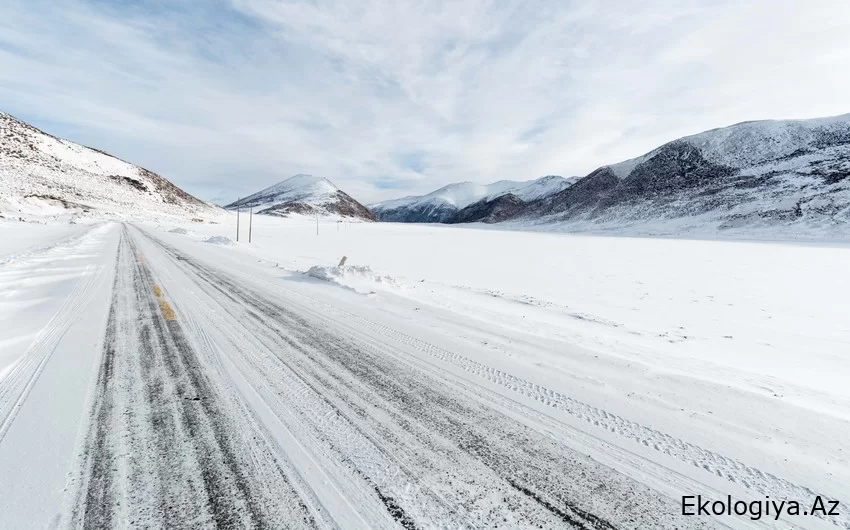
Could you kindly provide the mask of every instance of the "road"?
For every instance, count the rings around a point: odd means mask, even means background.
[[[700,449],[576,402],[559,394],[367,318],[204,259],[160,239],[153,231],[130,225],[113,226],[114,245],[104,245],[114,263],[103,273],[111,277],[102,343],[95,355],[71,462],[60,505],[43,506],[51,526],[82,528],[140,527],[145,528],[698,528],[722,524],[713,518],[681,517],[679,500],[669,493],[698,487],[682,475],[582,433],[546,409],[566,411],[626,436],[640,436],[644,444],[667,444],[666,455],[690,458]],[[702,454],[720,473],[737,463]],[[737,474],[770,483],[775,478],[737,468]],[[599,452],[590,457],[586,446]]]

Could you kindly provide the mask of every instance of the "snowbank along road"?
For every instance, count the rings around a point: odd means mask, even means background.
[[[758,499],[768,496],[809,502],[823,491],[779,477],[490,366],[280,284],[272,279],[210,261],[146,228],[115,224],[98,226],[69,243],[86,271],[32,345],[0,380],[0,527],[149,528],[638,528],[781,527],[850,528],[850,515],[772,518],[681,516],[681,494]],[[701,481],[685,471],[695,466],[713,479]],[[609,433],[622,444],[596,435],[597,430]]]

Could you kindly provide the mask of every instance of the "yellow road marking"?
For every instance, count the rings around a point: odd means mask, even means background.
[[[167,301],[163,299],[159,299],[158,301],[160,309],[162,313],[164,318],[168,321],[172,321],[176,319],[176,316],[174,311]]]
[[[164,299],[162,291],[158,284],[154,284],[152,287],[153,292],[158,301],[159,306],[162,314],[166,321],[171,321],[176,319],[175,312],[168,302]]]

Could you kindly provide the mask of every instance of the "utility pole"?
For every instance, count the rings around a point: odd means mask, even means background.
[[[251,243],[252,239],[252,214],[253,206],[249,207],[249,243]]]
[[[237,243],[239,240],[240,214],[240,208],[239,201],[242,199],[238,197],[237,202],[237,217],[236,238]]]

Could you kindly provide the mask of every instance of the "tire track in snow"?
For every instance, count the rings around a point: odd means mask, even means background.
[[[365,331],[383,336],[403,346],[419,351],[443,363],[449,364],[515,393],[568,414],[596,427],[604,429],[623,438],[632,440],[644,446],[737,484],[753,492],[773,498],[799,499],[803,505],[813,502],[817,495],[826,500],[832,497],[818,493],[815,489],[794,483],[785,479],[639,423],[635,422],[503,371],[496,369],[372,321],[275,284],[275,287],[307,301],[309,305],[322,311],[315,311],[309,316],[314,320],[327,322],[329,328],[342,320],[357,336]],[[850,529],[850,514],[843,513],[839,516],[826,517],[820,514],[816,516],[839,527]],[[213,276],[235,290],[242,289],[220,273],[207,267],[203,267],[204,274]],[[325,315],[332,315],[336,317],[333,321]],[[178,253],[175,249],[171,248],[171,252]]]
[[[516,376],[481,363],[338,308],[310,298],[310,303],[321,307],[326,313],[336,315],[349,321],[352,329],[365,329],[426,354],[442,362],[458,367],[471,374],[543,404],[567,413],[588,423],[699,468],[750,490],[766,496],[801,500],[801,505],[812,505],[817,495],[826,500],[836,500],[807,486],[802,486],[759,469],[609,412]],[[820,514],[815,515],[837,526],[850,529],[850,514],[843,513],[839,516],[826,517]],[[306,298],[303,294],[287,291],[296,296]]]
[[[76,483],[78,500],[71,517],[72,527],[95,528],[133,525],[174,528],[220,527],[231,528],[272,528],[284,521],[288,527],[313,527],[316,522],[275,463],[271,453],[215,388],[187,340],[178,321],[165,319],[152,288],[154,280],[147,266],[136,258],[135,249],[125,230],[121,239],[112,303],[88,435],[81,458],[81,469]]]
[[[3,439],[30,391],[35,384],[63,336],[74,321],[79,311],[83,310],[90,301],[103,271],[102,267],[87,265],[78,270],[77,274],[81,276],[56,313],[36,337],[31,346],[8,374],[0,382],[0,442]],[[54,246],[28,253],[27,258],[31,260],[40,259],[47,259],[48,255],[61,259],[68,259],[94,252],[103,247],[103,240],[99,237],[109,228],[104,225],[66,239]]]
[[[369,432],[397,450],[382,424],[396,422],[402,429],[394,435],[408,442],[419,437],[421,447],[414,447],[413,452],[425,452],[414,469],[423,476],[441,469],[422,459],[442,456],[464,464],[479,472],[482,465],[492,473],[483,490],[504,494],[501,509],[522,498],[517,510],[528,510],[530,501],[563,525],[585,528],[613,528],[612,523],[575,504],[575,500],[586,501],[594,496],[588,490],[582,499],[576,499],[576,489],[601,478],[611,479],[614,474],[607,468],[584,468],[591,476],[578,479],[585,462],[577,463],[565,447],[494,410],[464,399],[430,376],[400,364],[391,356],[374,352],[322,328],[320,324],[295,313],[256,291],[234,282],[232,278],[185,255],[158,240],[150,238],[175,259],[176,263],[209,291],[218,291],[217,297],[230,300],[222,306],[232,314],[230,320],[243,323],[250,334],[276,333],[279,353],[299,376],[313,381],[314,388],[345,413],[346,420],[355,426],[359,423]],[[627,492],[652,506],[652,494],[620,476],[603,484],[597,483],[596,496]],[[415,498],[399,500],[407,507],[418,502]],[[475,511],[476,506],[469,505],[466,512],[480,516],[486,515]],[[469,500],[455,497],[457,503]],[[566,484],[571,476],[578,480]],[[596,507],[604,503],[594,499]]]

